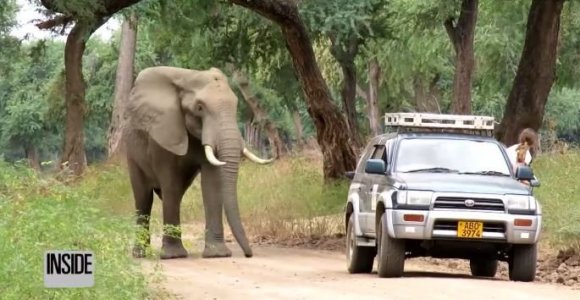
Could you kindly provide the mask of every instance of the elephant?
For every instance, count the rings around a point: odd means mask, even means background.
[[[160,258],[165,259],[181,258],[189,256],[181,241],[180,206],[184,194],[200,172],[203,203],[205,215],[205,243],[202,258],[229,257],[232,253],[225,244],[222,216],[224,211],[233,235],[247,258],[253,256],[241,219],[237,199],[237,181],[240,161],[243,156],[256,163],[269,165],[275,158],[261,159],[247,149],[237,125],[237,97],[230,87],[227,78],[221,70],[213,67],[207,70],[197,70],[165,66],[154,66],[139,71],[125,106],[122,136],[130,181],[136,210],[136,222],[139,230],[144,229],[145,234],[138,234],[132,251],[133,257],[144,258],[146,247],[150,245],[149,225],[154,193],[158,196],[162,204],[164,230]]]

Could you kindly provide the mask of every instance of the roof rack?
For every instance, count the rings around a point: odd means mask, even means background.
[[[424,113],[385,113],[385,125],[388,127],[395,127],[397,132],[427,132],[462,133],[475,135],[492,136],[495,122],[493,116],[461,115]]]

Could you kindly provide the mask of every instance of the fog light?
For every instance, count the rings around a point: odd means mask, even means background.
[[[405,214],[403,219],[407,222],[423,222],[424,220],[424,216],[420,214]]]
[[[528,227],[532,225],[532,220],[528,219],[515,219],[514,221],[514,225],[520,227]]]

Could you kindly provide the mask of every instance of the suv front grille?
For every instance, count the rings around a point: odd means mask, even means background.
[[[474,210],[497,211],[505,211],[504,202],[500,199],[471,198],[461,197],[437,197],[434,203],[434,209],[459,209]],[[466,200],[473,200],[474,205],[470,207],[466,205]]]
[[[483,228],[483,232],[505,233],[506,229],[505,223],[489,222],[484,221]],[[457,231],[457,221],[443,220],[437,220],[439,221],[435,221],[434,228],[434,230],[450,230]]]

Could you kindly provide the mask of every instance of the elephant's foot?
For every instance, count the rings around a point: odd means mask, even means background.
[[[146,257],[146,247],[143,245],[137,244],[135,245],[134,245],[132,250],[132,254],[134,258],[142,258]]]
[[[230,249],[222,242],[208,242],[206,241],[204,250],[202,254],[203,259],[204,258],[212,258],[227,257],[231,257],[232,253]]]
[[[164,237],[160,257],[161,259],[165,259],[184,258],[188,256],[187,250],[184,247],[180,239],[168,238]]]

